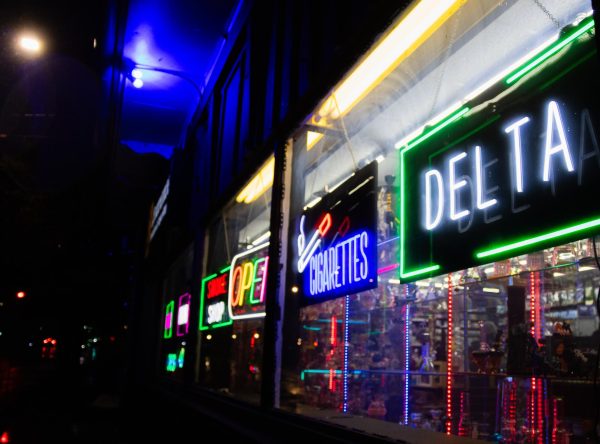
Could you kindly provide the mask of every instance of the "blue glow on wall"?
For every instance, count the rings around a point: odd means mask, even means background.
[[[171,2],[164,0],[132,0],[129,4],[122,59],[127,62],[127,70],[123,74],[130,77],[131,69],[138,66],[142,72],[143,86],[137,90],[133,85],[131,77],[125,84],[121,125],[121,140],[137,152],[146,153],[155,148],[160,155],[168,157],[171,153],[161,145],[176,146],[181,142],[186,125],[200,101],[200,91],[204,77],[211,67],[228,26],[228,20],[234,12],[237,2],[233,0],[224,0],[217,2],[201,2],[190,0]]]

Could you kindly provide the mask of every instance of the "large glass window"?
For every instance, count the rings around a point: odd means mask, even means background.
[[[502,438],[510,442],[542,442],[590,435],[593,427],[592,400],[584,394],[593,387],[593,369],[599,341],[595,296],[600,281],[590,238],[487,264],[404,284],[400,284],[400,154],[402,149],[428,135],[453,110],[487,105],[511,93],[498,84],[512,72],[533,60],[590,16],[590,1],[520,1],[415,2],[318,107],[294,140],[287,290],[281,402],[283,408],[357,428],[401,438],[403,433],[383,421],[427,430],[491,440]],[[378,286],[318,303],[307,303],[295,268],[299,257],[298,229],[304,216],[373,160],[377,162],[377,228]],[[541,86],[551,90],[552,79]],[[591,46],[589,37],[582,37]]]
[[[268,261],[269,229],[274,161],[273,156],[210,224],[207,231],[203,273],[201,280],[200,307],[199,355],[197,380],[200,385],[249,402],[258,403],[262,378],[263,329],[266,297],[266,285]]]

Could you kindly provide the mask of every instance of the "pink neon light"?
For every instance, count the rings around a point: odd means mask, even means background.
[[[446,414],[447,418],[446,423],[446,434],[452,434],[452,358],[453,336],[453,290],[452,275],[448,273],[448,294],[447,298],[448,312],[448,323],[447,346],[447,371],[446,408]]]
[[[191,296],[188,292],[179,297],[178,314],[178,323],[176,331],[177,336],[183,336],[187,334],[189,329],[189,312]]]
[[[395,263],[397,264],[392,264],[378,269],[377,273],[380,274],[396,269],[399,267],[399,263]]]
[[[321,236],[326,236],[325,235],[331,227],[332,223],[331,213],[326,213],[322,220],[321,221],[318,227],[318,232],[319,232]]]
[[[165,330],[169,330],[172,326],[172,314],[173,313],[170,312],[166,313],[165,322]]]

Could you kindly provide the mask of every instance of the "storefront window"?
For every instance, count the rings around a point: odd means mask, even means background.
[[[193,256],[193,249],[189,246],[169,270],[163,284],[163,299],[159,341],[159,357],[159,374],[164,374],[179,381],[183,381],[184,367],[190,366],[189,357],[185,357],[191,330],[190,317],[191,311],[196,309],[195,303],[192,299],[191,292]]]
[[[281,404],[282,408],[402,439],[401,432],[376,420],[467,437],[514,442],[541,442],[587,436],[593,429],[593,401],[584,395],[591,390],[599,340],[595,295],[600,283],[590,232],[600,224],[591,184],[599,166],[585,161],[600,156],[597,143],[598,103],[581,88],[598,78],[590,1],[426,2],[416,2],[318,107],[294,140],[289,248]],[[374,168],[375,224],[363,218],[335,213],[343,205],[351,213],[356,205],[347,203],[358,188],[371,186],[363,178],[367,168]],[[354,238],[362,230],[375,232],[377,279],[371,286],[367,281],[367,238]],[[517,134],[517,126],[531,122],[533,129]]]
[[[272,157],[215,219],[207,231],[204,264],[204,274],[201,280],[200,290],[198,383],[203,387],[215,390],[248,402],[258,403],[262,376],[263,329],[265,312],[270,216],[274,161]]]

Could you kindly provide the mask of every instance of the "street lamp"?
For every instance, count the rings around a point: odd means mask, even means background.
[[[25,33],[18,37],[18,46],[25,54],[33,56],[37,56],[42,52],[43,48],[43,44],[41,40],[36,36],[29,33]]]

